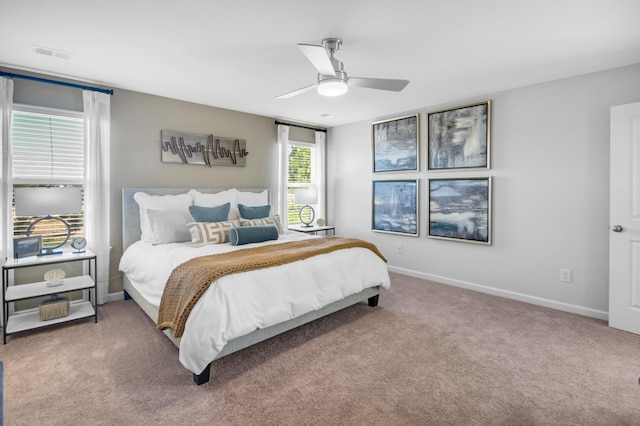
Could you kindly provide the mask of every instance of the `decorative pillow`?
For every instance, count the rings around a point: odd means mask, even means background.
[[[148,218],[147,209],[160,210],[166,210],[177,211],[189,216],[189,212],[188,207],[193,204],[193,197],[188,193],[173,195],[152,195],[141,192],[134,193],[134,200],[138,203],[140,212],[141,240],[150,242],[154,239]]]
[[[279,215],[275,215],[273,216],[264,218],[256,219],[240,219],[239,221],[241,226],[245,227],[246,226],[251,226],[272,225],[277,228],[279,234],[283,234],[282,226],[281,225]]]
[[[246,219],[257,219],[269,217],[271,207],[270,205],[258,206],[246,206],[243,204],[238,204],[239,213],[241,218]]]
[[[209,207],[214,207],[222,205],[228,202],[231,204],[228,220],[236,220],[240,218],[238,207],[238,202],[246,206],[259,206],[269,204],[268,195],[268,189],[258,193],[252,192],[243,192],[233,188],[231,189],[212,194],[199,192],[198,190],[192,189],[188,192],[193,198],[193,204],[198,206]]]
[[[188,228],[187,223],[191,221],[190,217],[185,215],[181,212],[169,210],[158,210],[148,209],[147,213],[152,236],[151,243],[155,245],[161,244],[187,242],[191,240],[191,236]]]
[[[230,207],[230,203],[228,202],[220,206],[214,207],[205,207],[194,205],[189,207],[189,211],[194,220],[198,222],[216,222],[227,221],[228,219]]]
[[[250,243],[255,243],[278,239],[279,235],[277,228],[272,225],[268,225],[264,226],[236,227],[230,229],[229,238],[231,245],[242,245]]]
[[[235,213],[238,220],[241,216],[239,212],[238,205],[241,204],[245,206],[263,206],[269,204],[268,194],[268,190],[264,190],[261,192],[251,192],[236,190],[236,203],[232,205],[231,212],[232,217]]]
[[[217,244],[224,243],[229,241],[229,232],[231,228],[239,226],[239,221],[225,221],[223,222],[189,222],[187,225],[191,235],[191,240],[197,248],[198,247],[209,244]]]
[[[194,205],[205,207],[215,207],[223,205],[226,203],[230,203],[230,210],[228,220],[237,220],[239,217],[237,210],[236,194],[237,190],[234,188],[216,193],[202,193],[192,188],[189,192],[194,198]]]

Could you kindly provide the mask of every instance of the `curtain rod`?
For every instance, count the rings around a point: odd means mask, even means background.
[[[275,122],[276,125],[286,125],[288,126],[302,128],[316,131],[327,132],[327,129],[317,128],[310,127],[306,126],[288,123],[278,121],[277,119]]]
[[[19,74],[12,73],[0,71],[0,76],[11,78],[15,78],[28,80],[45,83],[63,86],[75,88],[85,90],[95,91],[108,94],[109,95],[113,95],[113,90],[81,85],[53,80],[42,78]]]

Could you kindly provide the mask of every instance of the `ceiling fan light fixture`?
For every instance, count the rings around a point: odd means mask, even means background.
[[[325,96],[330,97],[334,97],[342,95],[348,92],[348,88],[346,82],[340,79],[326,79],[319,82],[318,85],[317,90],[319,94]]]
[[[335,53],[339,50],[342,43],[341,39],[337,38],[327,38],[322,41],[322,46],[309,44],[298,44],[298,47],[316,69],[318,72],[318,80],[317,85],[311,85],[277,96],[276,99],[282,99],[289,98],[304,93],[316,87],[319,95],[330,97],[336,97],[347,93],[349,86],[372,89],[398,92],[404,89],[409,82],[408,80],[356,77],[348,77],[344,69],[343,63],[335,57]]]

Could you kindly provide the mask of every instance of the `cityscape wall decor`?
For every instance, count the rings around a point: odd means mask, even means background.
[[[373,172],[418,171],[419,167],[418,160],[418,126],[418,114],[383,121],[373,122],[372,127],[373,161]]]
[[[491,107],[491,100],[479,103],[461,106],[441,111],[428,113],[427,120],[428,133],[427,140],[427,170],[431,171],[440,170],[469,169],[490,169]]]
[[[167,130],[161,130],[161,162],[204,165],[208,167],[217,166],[227,166],[246,167],[246,157],[250,154],[246,150],[246,140],[222,137],[211,135],[197,134]]]
[[[385,180],[373,181],[372,198],[372,231],[395,233],[413,236],[418,236],[418,179],[410,180]]]
[[[428,179],[428,237],[491,245],[491,191],[492,181],[491,177],[480,177],[474,178]]]

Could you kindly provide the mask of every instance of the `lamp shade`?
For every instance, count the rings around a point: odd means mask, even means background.
[[[295,204],[300,205],[317,204],[318,200],[318,193],[316,188],[310,188],[308,189],[299,189],[295,190]]]
[[[16,216],[39,216],[56,215],[80,213],[82,210],[82,196],[80,188],[50,187],[52,188],[35,188],[25,187],[25,188],[14,188],[15,210]]]

